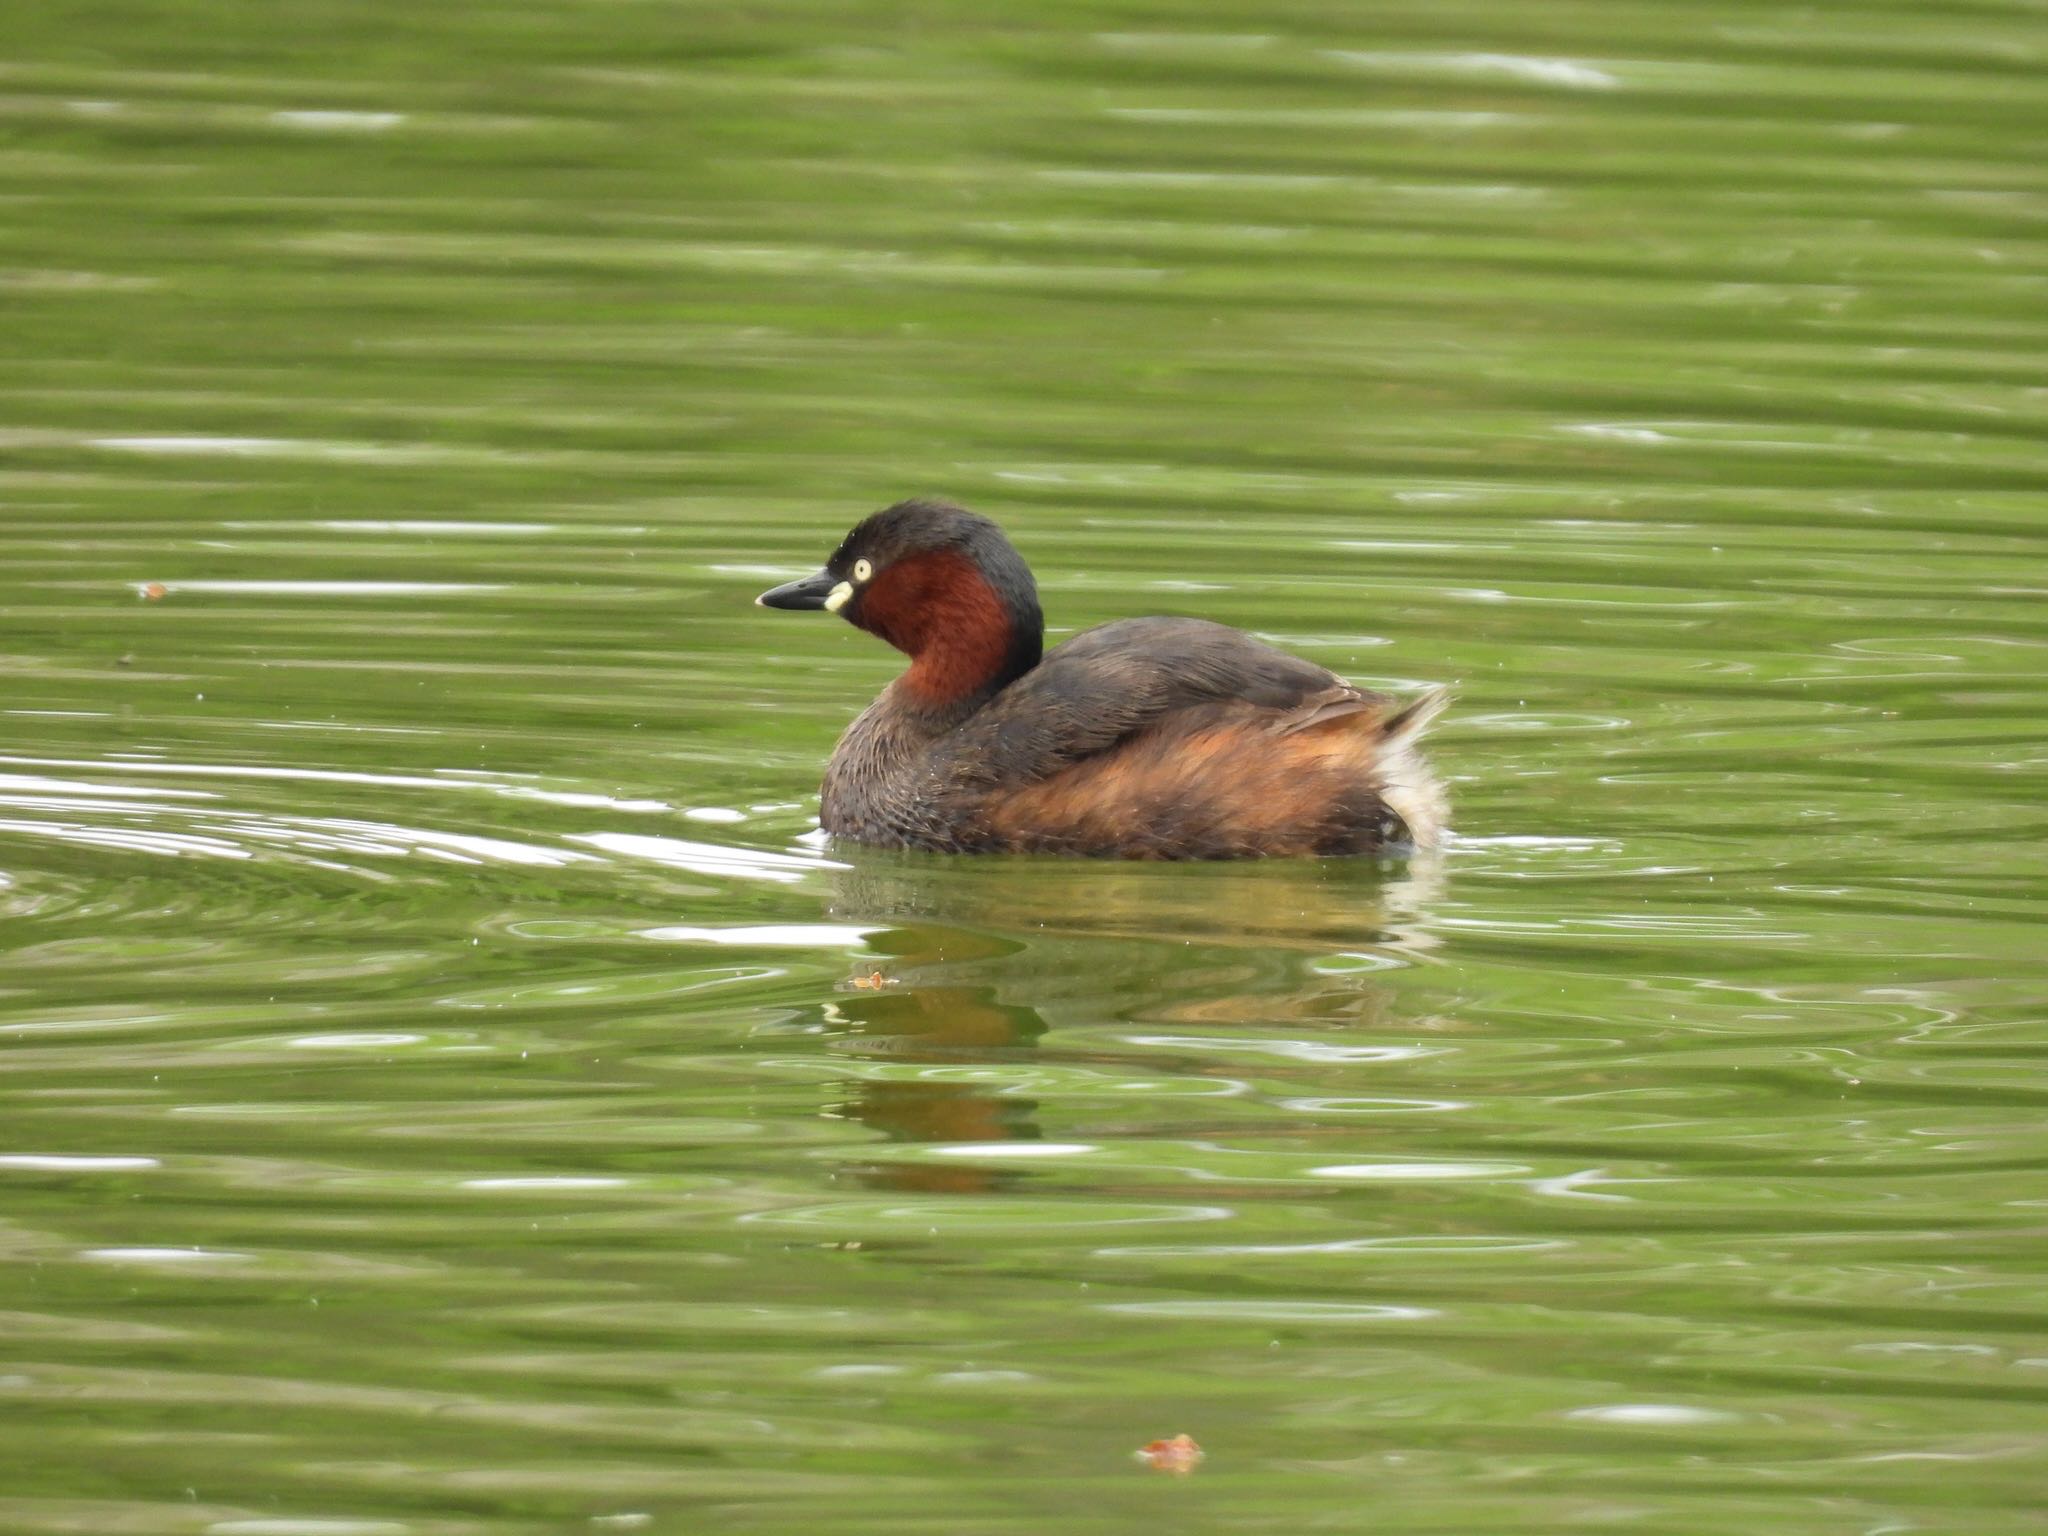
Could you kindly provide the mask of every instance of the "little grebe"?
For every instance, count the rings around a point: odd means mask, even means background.
[[[913,663],[849,728],[836,746],[823,783],[821,821],[826,832],[862,844],[956,852],[1032,852],[1156,859],[1362,854],[1433,844],[1444,820],[1444,796],[1412,744],[1448,700],[1442,688],[1400,704],[1216,622],[1167,616],[1119,620],[1083,632],[1042,656],[1042,616],[1031,571],[994,522],[942,500],[912,499],[870,516],[850,532],[821,572],[761,594],[760,606],[831,611],[910,655]]]

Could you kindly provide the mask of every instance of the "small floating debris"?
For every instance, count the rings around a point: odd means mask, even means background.
[[[1192,1473],[1204,1458],[1205,1453],[1193,1438],[1184,1432],[1169,1439],[1154,1440],[1134,1453],[1134,1458],[1152,1470],[1178,1476],[1186,1476]]]
[[[865,976],[857,976],[852,979],[853,988],[865,990],[877,990],[899,984],[896,978],[885,977],[878,969]]]
[[[168,588],[160,581],[150,581],[137,585],[137,594],[142,600],[152,602],[160,601],[168,595]]]

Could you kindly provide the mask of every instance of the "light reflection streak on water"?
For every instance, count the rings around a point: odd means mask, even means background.
[[[675,809],[665,802],[648,799],[623,799],[591,791],[551,790],[537,786],[477,777],[468,771],[448,770],[445,776],[398,773],[380,773],[272,765],[224,764],[187,764],[130,758],[114,763],[83,759],[46,759],[0,754],[0,762],[34,767],[115,768],[118,772],[363,785],[396,788],[456,789],[564,806],[634,813],[666,813]]]
[[[77,803],[71,797],[112,800],[140,799],[217,800],[221,797],[216,792],[151,786],[114,785],[33,775],[0,774],[0,803],[41,808]]]
[[[222,838],[142,829],[82,826],[73,824],[15,818],[0,818],[0,832],[20,833],[78,845],[174,856],[191,855],[240,860],[252,858],[252,852]]]
[[[352,533],[416,535],[423,537],[488,537],[521,538],[569,532],[570,525],[534,522],[470,521],[415,519],[320,519],[301,522],[234,520],[225,521],[219,526],[230,531],[273,533],[302,528]],[[622,527],[608,531],[621,535],[646,535],[646,527]],[[583,524],[574,530],[586,538],[595,530]]]
[[[593,856],[570,850],[547,849],[494,837],[400,826],[350,818],[269,818],[208,808],[202,813],[214,822],[193,832],[138,825],[114,826],[0,817],[0,830],[36,835],[56,841],[166,855],[194,855],[241,860],[254,858],[265,847],[301,854],[347,854],[392,858],[415,856],[468,864],[494,863],[554,867],[593,861]],[[75,812],[96,808],[90,800],[64,799],[43,803]],[[134,801],[113,801],[97,808],[109,814],[135,812]],[[7,797],[5,803],[35,805],[34,797]],[[322,860],[329,868],[351,867]]]
[[[704,874],[732,876],[794,884],[823,869],[841,867],[828,860],[655,835],[600,832],[571,835],[572,840],[622,858],[664,864]]]
[[[725,927],[700,927],[670,926],[639,929],[636,937],[667,943],[702,944],[738,947],[863,948],[875,930],[823,924],[799,925],[786,924]]]
[[[170,583],[151,583],[151,594],[159,597],[181,593],[202,593],[292,596],[440,596],[490,593],[504,589],[493,584],[403,581],[293,580],[222,580],[188,579]]]
[[[1211,1301],[1172,1301],[1104,1304],[1101,1311],[1128,1316],[1198,1319],[1220,1323],[1253,1322],[1301,1325],[1423,1321],[1444,1315],[1439,1309],[1412,1306],[1360,1304],[1307,1300],[1271,1302],[1240,1301],[1219,1299]]]
[[[1398,1259],[1406,1254],[1424,1258],[1449,1253],[1460,1257],[1499,1254],[1508,1255],[1563,1251],[1571,1245],[1562,1239],[1497,1237],[1477,1235],[1467,1237],[1447,1236],[1436,1238],[1348,1238],[1308,1243],[1156,1245],[1095,1248],[1094,1257],[1156,1259],[1186,1258],[1199,1259],[1269,1256],[1275,1257],[1375,1255]]]
[[[1445,1054],[1449,1047],[1345,1044],[1299,1039],[1267,1039],[1166,1035],[1131,1035],[1124,1038],[1132,1045],[1204,1052],[1269,1055],[1301,1062],[1335,1064],[1394,1063]]]

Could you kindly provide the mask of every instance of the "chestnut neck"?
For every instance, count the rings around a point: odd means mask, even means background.
[[[1033,594],[1005,592],[969,553],[950,549],[909,556],[886,567],[863,596],[856,622],[911,657],[912,663],[893,690],[897,700],[919,713],[944,720],[962,717],[1037,664],[1042,652],[1042,623]]]

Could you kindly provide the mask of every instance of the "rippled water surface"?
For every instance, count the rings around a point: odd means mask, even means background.
[[[2039,6],[1574,5],[819,6],[50,2],[0,22],[0,1530],[205,1536],[438,1536],[557,1531],[1850,1533],[2039,1531],[2048,1483],[2048,867],[2044,375],[2048,351],[2048,104]],[[1429,863],[1148,868],[858,855],[816,840],[815,783],[835,735],[895,662],[840,623],[752,609],[754,591],[814,566],[856,514],[913,491],[946,492],[1001,518],[1036,566],[1056,630],[1149,610],[1219,617],[1376,686],[1457,685],[1435,743],[1460,835]],[[1183,1481],[1130,1454],[1183,1431],[1208,1455]]]

